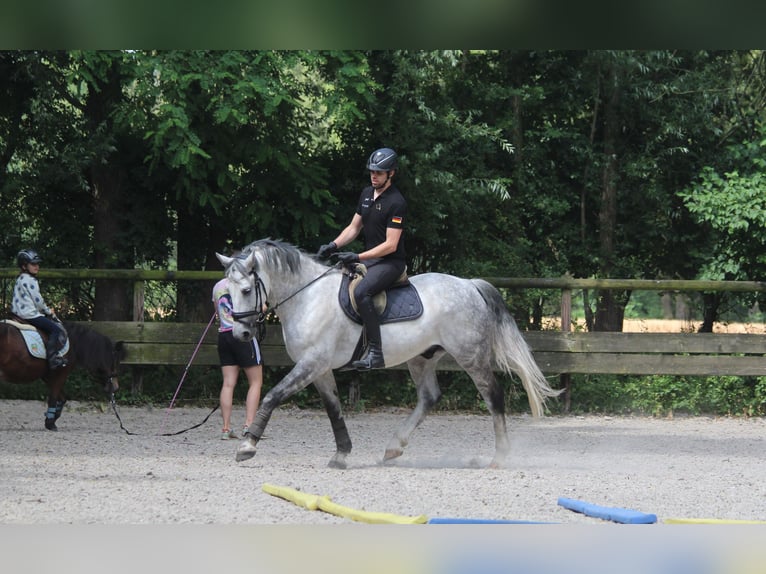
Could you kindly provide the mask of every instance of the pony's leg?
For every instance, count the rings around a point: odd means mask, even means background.
[[[45,416],[45,429],[53,431],[59,431],[55,423],[60,417],[63,411],[63,407],[66,401],[62,394],[63,380],[58,380],[62,377],[58,377],[49,382],[49,393],[47,405],[48,405]]]
[[[45,414],[45,429],[52,431],[58,431],[56,424],[57,417],[56,415],[57,411],[56,402],[55,398],[49,397],[48,402],[48,407]]]
[[[400,427],[396,431],[386,447],[383,461],[388,461],[402,455],[412,433],[423,421],[433,406],[437,403],[441,396],[441,391],[438,384],[436,373],[436,365],[439,359],[444,353],[439,353],[430,359],[420,356],[414,358],[407,362],[410,374],[415,382],[418,400],[415,408]]]
[[[502,466],[510,452],[510,443],[507,431],[505,412],[505,398],[502,386],[497,380],[491,366],[487,365],[478,366],[466,365],[460,365],[465,368],[485,402],[492,417],[495,439],[495,455],[489,466],[494,467]]]
[[[336,443],[336,452],[327,465],[332,468],[346,469],[346,458],[353,448],[348,431],[342,412],[341,404],[338,395],[336,382],[332,370],[316,379],[313,384],[317,389],[321,397],[327,413],[330,420]]]

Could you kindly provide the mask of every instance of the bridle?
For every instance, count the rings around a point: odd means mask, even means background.
[[[304,285],[275,305],[272,308],[265,296],[265,286],[263,281],[254,268],[248,273],[254,277],[254,285],[256,293],[256,300],[254,309],[249,311],[236,312],[232,312],[232,318],[237,321],[247,325],[252,323],[242,320],[244,319],[255,316],[254,326],[258,329],[258,341],[260,342],[265,334],[265,319],[271,313],[275,313],[280,306],[328,274],[335,269],[341,267],[342,262],[327,268],[324,272]]]

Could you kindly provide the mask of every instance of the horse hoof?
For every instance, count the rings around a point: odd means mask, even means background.
[[[494,458],[489,464],[487,468],[490,469],[501,469],[506,468],[507,464],[505,457],[500,458]]]
[[[47,419],[45,422],[45,427],[47,430],[56,432],[58,429],[55,423],[55,421],[50,421],[50,423]]]
[[[252,458],[256,453],[256,447],[255,442],[252,438],[249,432],[247,438],[241,444],[236,453],[236,461],[239,462]]]
[[[347,464],[344,458],[342,459],[334,456],[329,462],[328,465],[329,468],[338,469],[347,469]]]
[[[401,449],[387,449],[384,454],[383,461],[386,462],[399,457],[404,453]]]

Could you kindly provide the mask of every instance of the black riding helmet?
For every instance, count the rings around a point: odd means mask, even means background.
[[[29,249],[25,249],[18,252],[17,257],[17,263],[20,268],[29,263],[38,264],[42,262],[42,259],[35,250]]]
[[[373,152],[369,158],[367,165],[367,169],[371,171],[384,171],[388,172],[397,168],[398,157],[395,151],[390,148],[382,148]]]

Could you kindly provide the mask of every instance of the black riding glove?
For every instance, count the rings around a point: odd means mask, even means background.
[[[330,242],[330,243],[322,245],[317,252],[317,256],[320,258],[326,258],[328,257],[337,251],[337,246],[335,242]]]
[[[358,263],[360,260],[359,255],[353,252],[342,252],[337,254],[338,260],[344,264],[349,265],[349,264]]]

